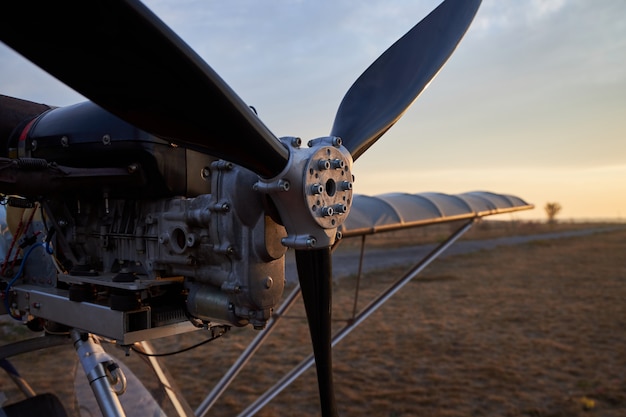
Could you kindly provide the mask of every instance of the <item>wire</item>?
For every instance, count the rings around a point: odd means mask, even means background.
[[[171,352],[163,353],[154,353],[150,354],[138,349],[133,345],[129,346],[131,350],[141,355],[151,357],[161,357],[170,356],[186,352],[193,349],[197,348],[203,345],[213,341],[221,337],[228,331],[229,327],[225,326],[226,327],[221,327],[222,331],[217,334],[213,334],[210,338],[195,344],[179,350]]]
[[[28,219],[25,225],[23,219],[25,211],[22,213],[22,217],[19,224],[15,234],[12,239],[11,245],[7,253],[5,261],[2,267],[1,273],[3,276],[6,270],[11,253],[16,243],[21,236],[23,234],[29,229],[33,219],[38,207],[38,203],[35,203],[35,205],[32,209],[28,218]],[[11,263],[11,268],[13,268],[18,258],[19,252],[19,248],[16,250]],[[39,232],[35,233],[38,234]]]
[[[20,267],[17,273],[9,282],[6,287],[4,291],[4,301],[6,310],[9,315],[13,318],[17,320],[21,320],[21,317],[15,316],[11,313],[9,302],[9,290],[21,276],[25,267],[26,261],[34,249],[38,247],[44,247],[48,255],[53,253],[51,246],[47,243],[42,242],[38,242],[31,246],[26,252],[21,262]]]

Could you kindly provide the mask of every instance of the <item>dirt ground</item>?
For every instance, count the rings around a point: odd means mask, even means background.
[[[334,349],[334,367],[339,411],[341,416],[588,416],[626,416],[626,231],[584,237],[536,242],[454,257],[433,264]],[[308,353],[308,337],[302,307],[298,304],[214,408],[212,415],[225,416],[236,415]],[[237,330],[204,351],[174,358],[170,361],[194,407],[204,398],[202,379],[208,388],[250,338],[250,332]],[[260,412],[259,416],[318,415],[315,371],[309,370]],[[355,278],[346,278],[335,289],[335,318],[349,318],[352,313]],[[360,308],[403,270],[370,273],[362,282]],[[183,365],[191,361],[191,369]]]
[[[626,416],[626,230],[581,237],[538,241],[437,260],[334,349],[334,372],[340,416],[564,416]],[[208,414],[212,416],[235,416],[308,354],[310,344],[303,309],[299,301],[264,345]],[[202,347],[164,360],[193,408],[197,406],[257,332],[239,328]],[[262,416],[319,416],[315,370],[309,369],[257,415]],[[337,329],[352,316],[356,278],[347,276],[335,285],[334,308]],[[359,295],[359,309],[403,272],[401,268],[370,273],[362,279]],[[156,349],[163,352],[185,347],[206,337],[202,332],[154,341]],[[50,376],[64,371],[54,363],[38,357],[29,361],[37,364],[45,387],[53,386]]]

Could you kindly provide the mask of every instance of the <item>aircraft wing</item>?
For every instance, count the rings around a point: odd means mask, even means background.
[[[359,195],[354,195],[351,213],[341,227],[343,238],[359,236],[439,223],[476,218],[497,214],[533,209],[534,205],[528,203],[518,197],[482,191],[476,191],[454,195],[439,193],[420,193],[416,194],[402,193],[392,193],[375,196]]]

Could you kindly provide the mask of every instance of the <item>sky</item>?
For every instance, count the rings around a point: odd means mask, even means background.
[[[390,192],[435,192],[456,193],[480,190],[515,195],[536,206],[535,210],[509,215],[516,219],[546,219],[543,207],[548,201],[562,204],[561,219],[626,219],[626,2],[622,0],[484,0],[469,31],[445,67],[394,127],[354,163],[355,193],[372,195]],[[387,48],[439,4],[438,0],[370,0],[364,3],[345,0],[241,0],[226,2],[211,0],[146,0],[146,4],[203,58],[224,79],[245,102],[256,107],[260,118],[276,136],[299,136],[305,140],[329,134],[338,105],[351,84]],[[84,98],[51,77],[0,43],[0,94],[60,106],[81,102]]]

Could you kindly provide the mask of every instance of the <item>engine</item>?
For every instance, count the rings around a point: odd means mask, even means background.
[[[121,321],[122,333],[140,332],[145,339],[147,331],[188,321],[237,326],[251,325],[259,330],[264,327],[284,289],[284,256],[286,249],[280,242],[287,234],[275,215],[275,209],[267,196],[253,189],[259,176],[241,167],[191,149],[180,147],[136,129],[88,101],[74,106],[50,110],[18,130],[9,141],[7,157],[0,158],[0,191],[5,195],[8,217],[17,216],[22,230],[13,230],[15,247],[20,246],[25,265],[20,283],[25,284],[11,301],[15,310],[80,328],[82,322],[72,314],[113,316]],[[38,215],[22,216],[23,208],[35,209]],[[104,336],[121,338],[116,328]],[[63,296],[73,308],[60,307]],[[26,256],[35,245],[38,250]]]

